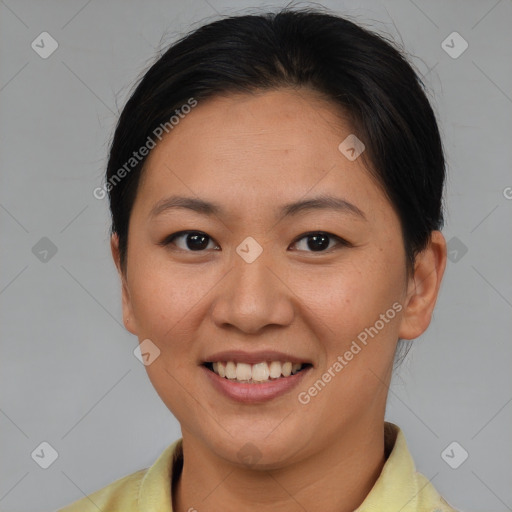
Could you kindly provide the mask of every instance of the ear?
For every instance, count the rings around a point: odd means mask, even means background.
[[[416,256],[414,275],[409,279],[407,294],[404,306],[404,311],[398,337],[411,340],[419,337],[427,328],[431,321],[432,314],[438,295],[442,278],[445,271],[447,256],[446,240],[440,231],[433,231],[427,248]]]
[[[132,305],[126,276],[121,267],[119,247],[119,241],[118,234],[112,234],[110,243],[111,247],[112,256],[122,283],[122,302],[123,322],[126,329],[133,334],[137,335],[137,331],[138,331],[134,317]]]

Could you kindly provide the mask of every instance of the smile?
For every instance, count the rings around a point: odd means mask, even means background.
[[[289,361],[282,361],[264,361],[253,364],[240,362],[228,361],[206,362],[204,366],[222,378],[237,382],[253,384],[268,382],[289,377],[302,371],[312,365],[308,363],[293,363]]]

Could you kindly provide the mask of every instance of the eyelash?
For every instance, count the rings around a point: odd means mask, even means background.
[[[296,238],[292,245],[303,239],[317,235],[323,235],[338,242],[338,246],[347,247],[352,247],[352,244],[342,238],[330,233],[322,231],[311,231],[303,234]],[[213,238],[205,233],[200,231],[188,230],[177,232],[166,237],[159,245],[166,247],[172,244],[176,238],[190,234],[196,234],[203,235],[213,241]],[[304,252],[317,253],[330,253],[336,246],[325,250],[319,251],[306,251]],[[206,249],[203,250],[193,251],[185,249],[178,249],[184,252],[205,252]]]

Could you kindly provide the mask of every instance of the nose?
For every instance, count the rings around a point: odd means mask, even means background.
[[[255,261],[248,263],[238,256],[234,258],[233,266],[217,288],[217,292],[211,312],[213,320],[219,328],[230,326],[248,334],[256,334],[269,325],[286,326],[292,322],[294,315],[293,299],[294,295],[288,286],[282,272],[272,263],[272,258],[264,252]]]

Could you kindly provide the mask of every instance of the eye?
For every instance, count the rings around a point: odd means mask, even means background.
[[[204,232],[196,231],[181,231],[168,236],[159,245],[166,246],[173,244],[185,251],[192,251],[199,252],[208,249],[208,241],[213,242],[212,238]],[[337,236],[330,233],[320,231],[307,233],[298,238],[292,245],[296,245],[301,241],[307,239],[306,247],[310,250],[305,252],[326,252],[326,250],[331,249],[330,240],[335,240],[340,246],[352,246],[349,242]],[[184,238],[184,246],[179,245],[174,241]],[[216,244],[214,248],[219,248]],[[305,250],[304,248],[299,250]]]
[[[330,246],[329,239],[334,240],[340,245],[349,247],[351,244],[345,240],[337,236],[330,233],[319,231],[321,232],[313,232],[307,233],[303,235],[294,242],[295,245],[302,240],[307,239],[309,241],[305,244],[310,250],[310,252],[326,252],[326,249],[330,249],[329,244]]]
[[[192,251],[201,251],[204,249],[208,248],[208,240],[212,240],[207,234],[199,231],[183,231],[167,236],[161,243],[161,245],[166,246],[173,244],[175,240],[185,237],[185,247],[180,247],[176,244],[180,249]]]

